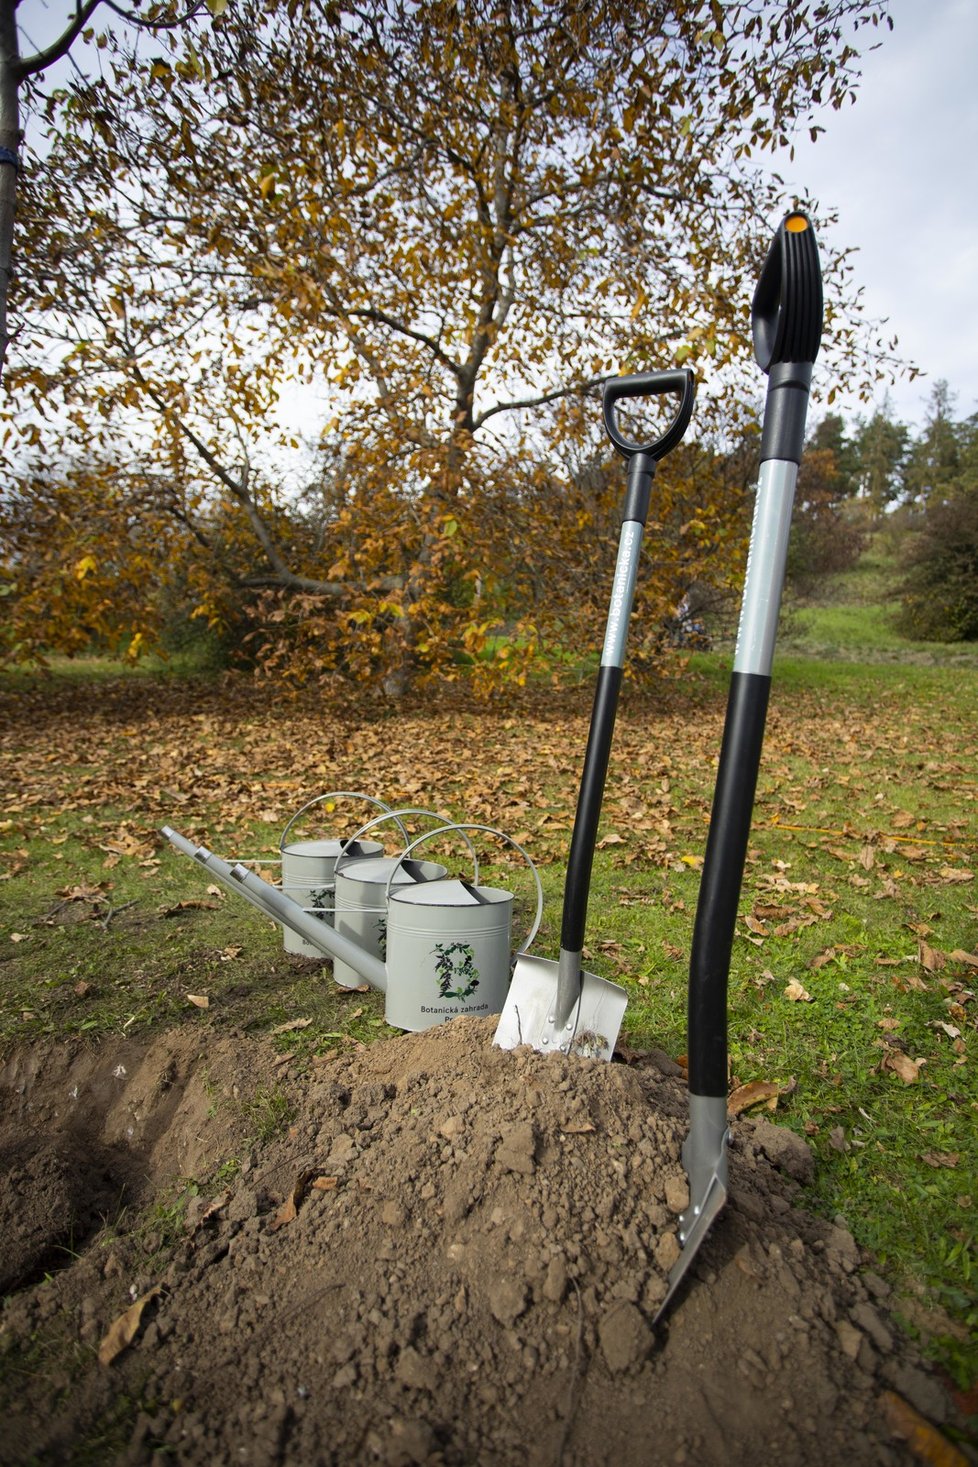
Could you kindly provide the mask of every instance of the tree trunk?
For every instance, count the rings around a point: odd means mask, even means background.
[[[19,106],[19,59],[15,8],[16,0],[0,0],[0,376],[3,369],[9,342],[8,319],[8,298],[11,279],[13,234],[16,203],[17,160],[21,141]]]

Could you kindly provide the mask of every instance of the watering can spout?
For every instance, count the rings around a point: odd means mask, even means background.
[[[305,911],[277,888],[273,887],[242,865],[231,865],[201,846],[196,845],[170,827],[163,827],[162,832],[177,850],[200,863],[226,887],[249,902],[274,922],[290,928],[326,956],[344,961],[371,986],[382,991],[386,988],[386,968],[383,962],[364,951],[355,943]]]

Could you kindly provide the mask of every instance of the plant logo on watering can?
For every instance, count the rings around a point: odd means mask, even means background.
[[[434,965],[440,997],[444,999],[468,1000],[479,986],[479,974],[475,966],[475,952],[471,945],[459,942],[449,944],[437,943],[434,949]]]
[[[457,1016],[479,1017],[501,1012],[510,980],[510,937],[513,893],[499,888],[475,885],[451,878],[398,887],[390,893],[388,916],[386,1022],[406,1030],[421,1031]]]

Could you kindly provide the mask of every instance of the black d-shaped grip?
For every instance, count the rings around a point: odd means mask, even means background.
[[[766,374],[777,363],[813,364],[818,354],[823,324],[823,304],[822,281],[817,245],[811,223],[806,214],[796,211],[786,217],[776,231],[755,290],[752,306],[752,331],[756,361]]]
[[[658,462],[681,441],[691,418],[695,395],[695,377],[690,369],[673,369],[609,379],[604,384],[602,390],[602,403],[605,428],[617,451],[628,459],[641,453]],[[667,394],[680,394],[679,408],[669,427],[656,439],[641,443],[629,440],[619,431],[614,405],[622,399],[655,396]]]

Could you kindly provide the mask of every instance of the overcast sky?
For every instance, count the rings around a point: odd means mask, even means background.
[[[779,165],[788,184],[839,210],[839,222],[832,232],[833,244],[857,246],[856,277],[870,315],[889,318],[890,332],[899,336],[901,353],[928,375],[925,379],[889,389],[894,415],[909,423],[920,423],[933,382],[943,376],[957,394],[957,411],[962,417],[978,409],[978,0],[890,0],[894,31],[881,30],[882,46],[862,59],[863,78],[856,105],[820,118],[826,131],[817,144],[798,142],[795,161]]]

